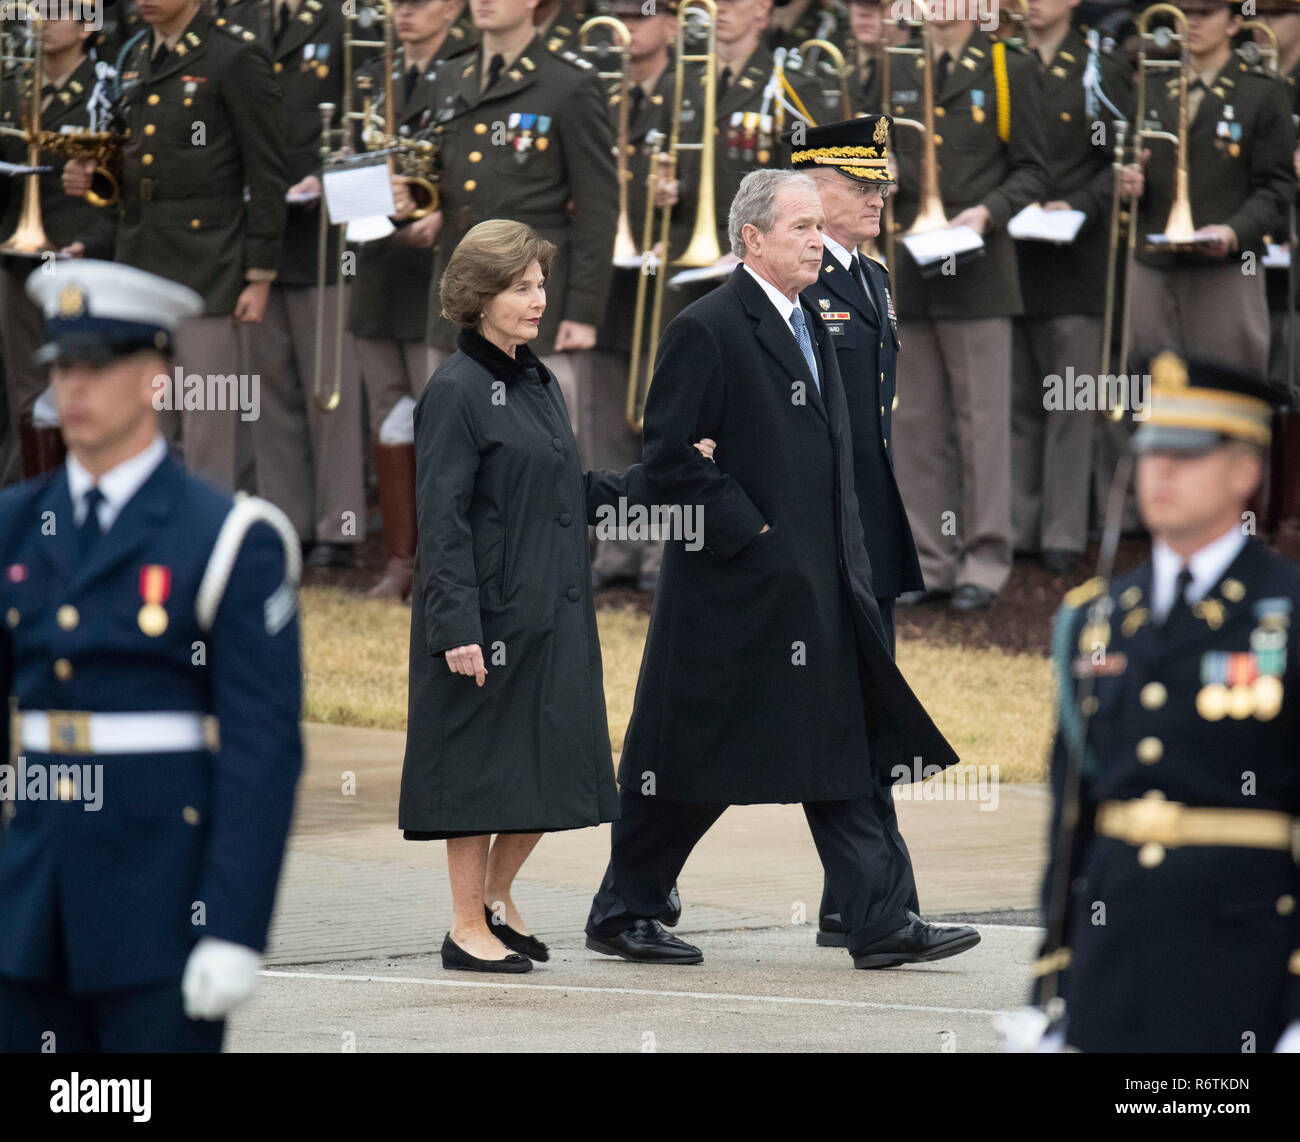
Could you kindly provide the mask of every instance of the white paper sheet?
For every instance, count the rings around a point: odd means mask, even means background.
[[[1060,244],[1068,244],[1074,241],[1086,218],[1082,211],[1072,210],[1046,211],[1038,204],[1030,204],[1008,222],[1007,231],[1014,239],[1042,241]]]
[[[359,219],[386,218],[396,212],[389,170],[386,162],[324,172],[323,179],[325,198],[331,221],[335,224],[350,223]]]
[[[1282,269],[1288,268],[1291,263],[1289,247],[1283,244],[1267,243],[1262,263],[1265,268]]]
[[[942,228],[915,235],[903,236],[901,240],[918,264],[922,266],[938,262],[951,255],[957,255],[968,251],[981,249],[984,245],[982,238],[969,226],[961,226],[953,228]]]

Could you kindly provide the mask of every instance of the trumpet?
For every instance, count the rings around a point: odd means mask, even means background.
[[[619,56],[619,68],[613,71],[597,71],[598,77],[605,81],[616,81],[618,89],[617,142],[618,217],[613,258],[614,265],[626,267],[637,265],[640,261],[631,231],[628,202],[628,185],[632,178],[627,159],[630,128],[628,101],[626,97],[631,33],[623,22],[611,16],[595,16],[583,23],[578,30],[578,53],[593,54],[601,61],[611,52]],[[592,33],[607,28],[615,43],[591,42]]]
[[[717,238],[714,163],[714,147],[717,98],[716,35],[717,14],[715,0],[685,0],[678,9],[678,41],[681,48],[676,55],[674,100],[666,152],[661,132],[654,133],[653,149],[647,181],[647,195],[642,237],[642,266],[637,289],[625,414],[630,429],[640,432],[644,422],[644,405],[650,384],[660,334],[665,268],[669,259],[671,207],[655,207],[658,182],[675,177],[678,153],[698,150],[701,156],[693,232],[686,249],[674,264],[689,267],[709,266],[722,257]],[[704,65],[704,103],[699,142],[682,142],[680,134],[687,63]],[[685,48],[691,32],[703,24],[705,35],[704,51],[688,53]],[[645,310],[650,276],[655,279],[648,323]],[[656,217],[658,222],[660,253],[656,253],[654,239]]]

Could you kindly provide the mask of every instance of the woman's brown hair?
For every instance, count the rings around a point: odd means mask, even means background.
[[[480,223],[469,230],[453,252],[441,279],[439,290],[442,315],[457,326],[468,329],[475,328],[485,303],[505,290],[523,274],[534,261],[538,262],[544,276],[548,275],[556,250],[555,245],[539,236],[525,224],[508,220],[491,220]]]

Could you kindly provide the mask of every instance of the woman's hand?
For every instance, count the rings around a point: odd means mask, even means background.
[[[713,462],[714,451],[716,447],[716,443],[713,439],[705,437],[693,445],[708,461]]]
[[[472,644],[447,650],[445,655],[448,667],[451,672],[475,677],[477,686],[481,687],[485,684],[486,670],[480,644]]]

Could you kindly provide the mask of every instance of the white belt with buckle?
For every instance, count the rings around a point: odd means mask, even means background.
[[[198,751],[212,746],[205,736],[205,716],[194,712],[126,712],[96,713],[81,711],[20,711],[21,739],[23,749],[42,753],[109,754]]]

